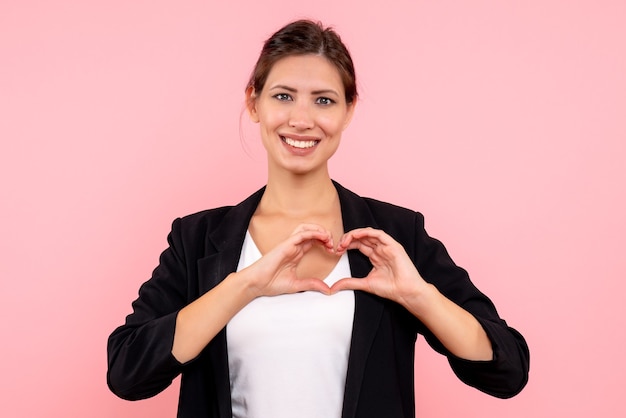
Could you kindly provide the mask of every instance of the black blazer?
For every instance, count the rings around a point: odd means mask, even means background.
[[[411,418],[415,417],[414,396],[414,349],[417,333],[423,334],[434,349],[447,356],[452,369],[462,381],[494,396],[505,398],[515,395],[524,387],[528,379],[529,350],[522,336],[500,319],[491,301],[472,284],[465,270],[455,265],[440,242],[428,236],[424,229],[422,214],[376,200],[360,197],[335,183],[339,196],[345,231],[368,226],[384,230],[403,245],[424,279],[432,283],[446,296],[473,314],[485,329],[493,345],[494,360],[481,362],[459,359],[450,354],[419,320],[395,303],[361,291],[355,292],[355,312],[344,399],[342,418]],[[174,220],[168,239],[169,248],[163,252],[150,280],[141,286],[138,299],[133,302],[133,313],[109,336],[107,382],[112,392],[125,399],[135,400],[153,396],[169,386],[173,379],[182,373],[178,417],[232,417],[225,329],[221,331],[197,358],[185,364],[179,363],[171,354],[177,312],[215,286],[237,267],[246,230],[264,191],[262,188],[237,206],[216,208]],[[369,259],[356,250],[349,250],[349,264],[354,277],[365,277],[371,269]]]

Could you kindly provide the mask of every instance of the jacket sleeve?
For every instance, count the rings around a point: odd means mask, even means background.
[[[529,363],[529,349],[522,335],[500,318],[492,301],[474,286],[465,270],[456,265],[441,242],[428,236],[424,228],[424,220],[422,215],[417,212],[415,224],[416,245],[414,249],[417,268],[424,279],[436,286],[442,294],[469,312],[478,320],[486,332],[492,344],[494,355],[492,361],[471,361],[458,358],[448,352],[432,333],[425,329],[421,330],[429,343],[436,351],[446,355],[455,374],[465,383],[493,396],[501,398],[509,398],[520,392],[528,381]]]
[[[182,365],[171,353],[178,311],[188,304],[186,267],[181,235],[181,221],[178,219],[173,222],[172,229],[168,237],[169,248],[161,254],[159,265],[154,271],[151,279],[141,286],[138,297],[132,304],[133,312],[127,316],[125,324],[116,329],[109,337],[107,350],[108,360],[107,383],[112,392],[123,399],[136,400],[153,396],[165,389],[182,370]]]

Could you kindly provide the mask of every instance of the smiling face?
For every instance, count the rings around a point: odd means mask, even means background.
[[[262,91],[258,93],[251,88],[246,91],[248,108],[252,120],[260,124],[262,141],[267,151],[270,175],[280,170],[296,174],[319,172],[327,173],[327,162],[337,149],[343,131],[349,124],[354,108],[354,103],[347,105],[344,88],[339,72],[336,67],[325,58],[317,55],[295,55],[283,58],[275,63],[269,73]]]

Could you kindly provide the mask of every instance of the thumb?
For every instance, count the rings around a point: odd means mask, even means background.
[[[315,278],[300,278],[295,282],[297,283],[296,288],[296,292],[311,291],[317,291],[323,294],[327,295],[331,294],[330,290],[331,290],[329,286],[322,280]]]
[[[330,294],[335,294],[342,290],[367,290],[366,280],[357,278],[344,278],[339,280],[332,285],[330,289]]]

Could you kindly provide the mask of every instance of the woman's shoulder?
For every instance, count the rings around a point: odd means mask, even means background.
[[[210,224],[214,222],[220,222],[227,213],[234,208],[234,205],[227,205],[229,206],[224,206],[206,209],[179,217],[180,222],[187,226],[198,225],[206,225]]]
[[[174,229],[178,228],[179,229],[189,230],[190,229],[194,230],[210,228],[210,225],[215,224],[219,224],[224,217],[234,206],[223,206],[220,207],[205,209],[199,211],[181,215],[173,219],[172,224]]]
[[[382,213],[391,213],[396,216],[409,217],[413,218],[417,215],[421,215],[420,213],[413,209],[405,207],[389,202],[380,200],[375,198],[367,197],[361,197],[367,204],[373,212]]]
[[[421,213],[409,208],[404,207],[391,203],[372,198],[364,197],[363,199],[371,212],[376,224],[376,227],[385,231],[405,246],[416,239],[416,233],[424,231],[424,218]]]
[[[361,210],[367,209],[374,217],[379,222],[384,222],[401,223],[418,220],[423,220],[423,215],[419,212],[413,209],[402,206],[375,198],[359,195],[337,183],[336,186],[342,196],[343,194],[343,200],[354,202],[361,202],[362,205]],[[354,205],[357,207],[358,203]]]
[[[203,210],[180,217],[174,220],[173,225],[173,229],[180,229],[183,233],[192,234],[205,234],[222,229],[226,232],[226,230],[231,232],[239,230],[246,227],[262,195],[264,189],[260,189],[241,202],[235,205],[227,205]]]

